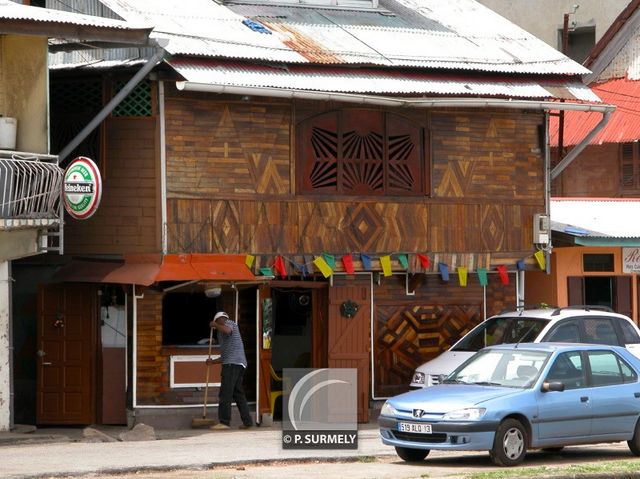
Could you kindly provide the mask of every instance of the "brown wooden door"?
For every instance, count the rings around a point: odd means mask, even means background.
[[[96,290],[90,285],[80,284],[53,284],[40,287],[38,297],[38,339],[36,419],[37,424],[50,425],[56,424],[81,425],[95,423],[94,393],[93,378],[94,378],[97,319],[94,299]]]
[[[356,368],[358,376],[358,396],[357,400],[358,410],[358,423],[368,422],[369,402],[369,390],[370,376],[369,372],[371,331],[371,301],[369,276],[352,278],[335,277],[333,286],[329,288],[329,314],[327,343],[328,347],[328,367],[333,368]],[[350,318],[342,316],[340,308],[342,304],[349,300],[358,304],[358,310],[354,317]]]

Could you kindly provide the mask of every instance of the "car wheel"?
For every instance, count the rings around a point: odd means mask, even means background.
[[[424,460],[431,450],[426,449],[416,449],[400,447],[395,447],[396,452],[399,457],[405,461],[410,462],[418,462]]]
[[[631,440],[627,441],[628,446],[632,453],[637,456],[640,456],[640,418],[636,424],[634,435]]]
[[[560,446],[556,447],[550,447],[542,448],[542,451],[549,453],[560,453],[564,448],[564,446]]]
[[[526,454],[527,440],[527,434],[525,429],[520,421],[513,419],[505,419],[499,426],[496,432],[494,440],[493,448],[490,452],[491,459],[496,465],[505,466],[513,466],[522,462]]]

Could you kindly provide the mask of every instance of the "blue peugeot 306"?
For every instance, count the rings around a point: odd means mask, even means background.
[[[487,450],[495,464],[512,467],[522,462],[528,449],[536,448],[557,452],[565,446],[591,443],[627,441],[630,451],[640,456],[640,360],[624,348],[615,346],[549,343],[497,345],[481,350],[445,378],[440,385],[399,395],[387,400],[383,406],[378,420],[383,443],[395,447],[397,453],[404,461],[422,461],[431,450]]]

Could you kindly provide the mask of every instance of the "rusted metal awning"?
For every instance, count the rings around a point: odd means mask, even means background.
[[[125,256],[124,261],[74,260],[60,269],[54,276],[54,280],[69,282],[85,282],[131,284],[149,286],[157,282],[166,281],[195,281],[226,282],[255,281],[256,277],[245,264],[245,255],[205,254],[134,254]]]

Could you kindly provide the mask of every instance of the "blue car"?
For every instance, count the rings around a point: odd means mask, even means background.
[[[483,349],[467,360],[437,386],[409,392],[387,399],[378,418],[382,443],[395,447],[397,453],[404,461],[422,461],[431,450],[488,450],[493,463],[503,466],[513,466],[522,462],[528,449],[559,451],[565,446],[591,443],[627,441],[630,451],[640,456],[640,360],[624,348],[615,346],[555,343],[529,343],[493,346]]]

